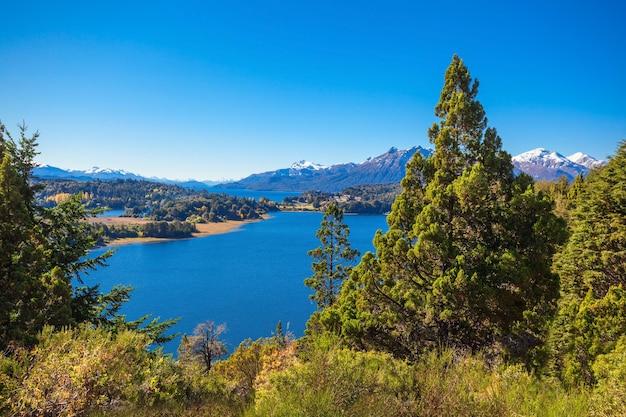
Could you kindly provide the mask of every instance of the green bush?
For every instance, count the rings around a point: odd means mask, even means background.
[[[246,416],[321,416],[495,416],[588,416],[590,411],[589,391],[564,391],[557,382],[542,381],[519,365],[487,365],[483,357],[446,349],[427,353],[418,361],[413,364],[393,358],[390,354],[372,351],[358,352],[344,348],[332,343],[327,336],[320,336],[318,341],[309,341],[295,364],[267,375],[269,383],[258,387],[254,404]]]
[[[33,350],[30,366],[20,383],[12,403],[13,411],[20,415],[77,415],[91,410],[112,408],[125,402],[137,400],[149,354],[146,348],[149,342],[147,336],[131,331],[124,331],[114,334],[100,328],[85,325],[78,328],[54,332],[53,327],[45,327],[40,336],[40,342]]]
[[[335,346],[326,339],[305,347],[300,359],[290,366],[267,375],[267,383],[260,386],[256,393],[254,408],[248,411],[250,416],[337,416],[341,415],[360,416],[368,415],[391,416],[411,415],[410,406],[413,402],[411,384],[411,374],[409,365],[388,355],[375,352],[356,352]]]
[[[618,341],[614,349],[609,353],[598,356],[593,366],[594,374],[597,380],[597,385],[593,394],[593,400],[592,415],[600,416],[617,415],[626,415],[626,404],[623,399],[626,398],[626,336],[622,336]]]

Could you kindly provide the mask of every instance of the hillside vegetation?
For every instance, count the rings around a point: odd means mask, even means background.
[[[98,233],[86,224],[87,212],[78,195],[48,208],[35,203],[36,186],[30,182],[37,136],[28,137],[24,126],[16,142],[0,123],[0,391],[0,412],[13,416],[317,416],[591,416],[626,415],[626,293],[626,142],[621,143],[609,164],[571,182],[537,184],[527,175],[514,176],[510,155],[503,150],[496,129],[488,127],[484,109],[477,99],[478,84],[460,58],[453,56],[435,112],[439,120],[427,131],[436,151],[426,159],[418,154],[407,163],[407,172],[388,215],[389,230],[374,237],[375,252],[358,255],[350,248],[349,230],[343,222],[343,209],[329,203],[317,234],[321,246],[311,249],[312,277],[295,277],[311,288],[319,309],[310,318],[304,338],[295,339],[278,323],[274,334],[262,339],[245,341],[227,357],[222,339],[223,326],[209,321],[199,324],[193,334],[183,336],[176,359],[158,349],[172,321],[144,320],[129,322],[117,312],[131,291],[123,286],[102,294],[98,287],[74,286],[72,280],[105,263],[110,252],[96,258],[85,258]]]
[[[229,220],[246,220],[257,219],[269,211],[277,210],[276,204],[265,198],[260,198],[258,201],[252,198],[237,197],[221,193],[211,193],[205,190],[193,190],[179,186],[147,181],[134,180],[92,181],[82,182],[70,180],[47,180],[43,182],[36,181],[43,185],[36,195],[38,203],[44,207],[52,207],[73,195],[79,195],[83,204],[89,209],[94,208],[125,210],[126,216],[146,218],[157,221],[217,222]]]
[[[289,210],[296,210],[306,208],[323,211],[332,203],[337,206],[347,213],[360,214],[384,214],[389,212],[395,199],[401,193],[401,187],[399,183],[392,183],[390,184],[360,185],[347,188],[342,191],[337,193],[333,193],[318,191],[309,191],[293,197],[288,197],[283,200],[282,208]]]
[[[193,190],[174,185],[138,180],[89,181],[83,182],[72,180],[41,180],[34,177],[33,182],[37,184],[36,203],[45,208],[52,208],[70,198],[76,198],[89,210],[125,210],[123,216],[138,218],[151,221],[126,224],[107,225],[99,222],[92,222],[99,235],[97,242],[101,245],[113,239],[145,237],[162,238],[189,238],[197,230],[195,225],[199,223],[252,220],[260,219],[266,213],[278,210],[278,205],[265,198],[258,199],[237,197],[219,193],[210,193],[205,190]]]

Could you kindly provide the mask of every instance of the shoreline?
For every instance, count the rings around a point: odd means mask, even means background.
[[[191,237],[177,238],[136,237],[130,238],[118,238],[106,243],[105,247],[118,246],[134,244],[157,243],[197,238],[234,232],[244,225],[250,223],[257,222],[263,220],[269,219],[270,215],[263,215],[261,219],[245,220],[240,221],[230,220],[223,222],[219,222],[199,223],[195,224],[197,232],[192,233]],[[110,225],[125,225],[151,223],[156,221],[152,220],[124,217],[94,217],[87,220],[95,224],[100,223]]]

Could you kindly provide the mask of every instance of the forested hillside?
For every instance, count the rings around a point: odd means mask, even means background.
[[[283,205],[285,209],[299,209],[309,207],[316,210],[324,210],[329,204],[333,204],[337,206],[347,213],[360,214],[384,214],[389,212],[395,199],[401,192],[401,187],[399,183],[393,183],[389,184],[360,185],[347,188],[340,192],[336,193],[331,193],[319,191],[309,191],[293,197],[284,198]]]
[[[175,358],[150,347],[167,340],[168,322],[129,322],[117,313],[131,291],[121,286],[106,294],[80,281],[91,268],[103,266],[109,253],[97,258],[84,257],[98,236],[85,222],[88,214],[78,198],[65,199],[49,209],[36,203],[37,186],[30,182],[37,136],[27,137],[23,128],[15,142],[0,123],[0,369],[0,411],[6,415],[219,416],[595,416],[626,415],[626,246],[626,142],[622,142],[606,166],[574,181],[536,184],[529,175],[514,176],[511,156],[503,149],[496,129],[487,125],[486,113],[478,99],[478,83],[456,54],[447,70],[435,115],[440,120],[427,130],[435,151],[427,159],[417,154],[408,162],[401,188],[388,216],[389,231],[374,235],[375,253],[358,254],[351,249],[349,228],[343,223],[343,210],[334,203],[328,204],[316,236],[320,245],[308,252],[312,260],[311,277],[291,277],[310,287],[318,309],[309,319],[305,336],[296,340],[278,323],[272,337],[245,341],[228,356],[221,336],[226,328],[210,321],[199,324],[192,335],[184,335]],[[71,284],[77,276],[81,286]]]
[[[112,209],[126,211],[122,216],[138,218],[152,221],[121,224],[108,224],[100,222],[92,222],[99,235],[98,244],[103,245],[115,239],[132,238],[187,238],[197,231],[196,224],[201,223],[251,220],[260,219],[262,215],[279,209],[276,204],[264,198],[258,200],[208,192],[204,190],[197,191],[173,185],[141,180],[125,180],[119,179],[111,181],[96,180],[84,182],[58,179],[44,180],[33,178],[33,183],[37,184],[36,202],[43,207],[51,208],[70,199],[76,199],[88,209],[105,210]]]
[[[263,197],[257,201],[251,198],[236,197],[220,193],[211,193],[205,190],[193,190],[174,185],[145,181],[134,180],[94,181],[81,182],[68,180],[47,180],[42,182],[35,181],[43,185],[37,195],[38,202],[45,207],[52,207],[73,195],[79,195],[86,208],[125,209],[127,216],[147,218],[157,221],[217,222],[228,220],[241,220],[258,219],[263,214],[277,209],[276,204]]]

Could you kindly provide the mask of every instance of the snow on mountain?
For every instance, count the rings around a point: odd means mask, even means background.
[[[434,151],[417,146],[404,150],[400,150],[395,147],[390,148],[387,152],[376,157],[370,158],[356,166],[354,170],[354,177],[359,179],[359,184],[381,184],[398,182],[406,175],[406,165],[415,153],[419,152],[423,157],[427,158]]]
[[[301,170],[305,169],[318,170],[325,169],[328,167],[308,161],[302,160],[292,164],[289,169],[296,170]]]
[[[513,157],[512,160],[517,173],[524,172],[538,180],[545,180],[554,181],[563,176],[571,180],[580,174],[586,175],[591,168],[603,165],[605,162],[596,159],[580,152],[574,154],[569,157],[565,157],[557,152],[552,151],[541,148],[536,148]]]
[[[392,147],[385,153],[375,157],[371,157],[360,163],[348,163],[326,166],[303,160],[293,163],[290,167],[252,175],[238,181],[225,181],[217,185],[218,188],[237,188],[270,191],[300,191],[317,190],[335,192],[358,184],[379,184],[398,183],[405,175],[407,163],[417,151],[426,158],[432,154],[432,150],[418,146],[404,150]],[[590,169],[604,165],[605,161],[596,159],[580,152],[566,157],[556,152],[541,148],[537,148],[512,157],[516,175],[523,171],[536,179],[554,181],[563,176],[571,180],[581,173],[586,176]],[[34,175],[43,178],[75,179],[79,181],[128,179],[154,181],[180,185],[187,188],[201,189],[217,184],[190,180],[170,180],[162,178],[146,178],[126,171],[95,167],[87,170],[65,170],[47,165],[34,168]]]
[[[599,160],[593,157],[588,155],[581,152],[577,152],[567,157],[567,159],[580,165],[582,165],[590,169],[596,168],[602,166],[606,164],[606,160]]]
[[[148,178],[123,170],[95,167],[85,170],[62,169],[48,165],[40,165],[33,169],[34,176],[45,179],[70,179],[80,181],[100,180],[109,181],[121,179],[144,180],[180,185],[189,188],[207,188],[206,184],[191,180],[181,181],[169,180],[161,178]]]
[[[366,160],[358,164],[354,163],[337,164],[327,167],[305,161],[298,162],[287,168],[251,175],[239,181],[227,184],[227,188],[238,188],[269,191],[288,191],[301,192],[311,190],[317,190],[331,192],[337,192],[349,187],[362,184],[380,184],[397,183],[404,177],[406,170],[406,164],[417,151],[426,157],[433,151],[418,146],[405,150],[399,150],[393,147],[383,154]]]
[[[124,176],[131,175],[135,175],[135,174],[127,172],[123,170],[116,170],[108,168],[102,168],[95,166],[91,168],[84,171],[81,171],[86,174],[90,174],[99,175],[97,174],[114,175]]]
[[[513,161],[520,163],[529,163],[536,164],[547,167],[556,168],[567,166],[572,164],[572,161],[571,161],[562,155],[556,152],[547,150],[543,148],[537,148],[513,157]]]

